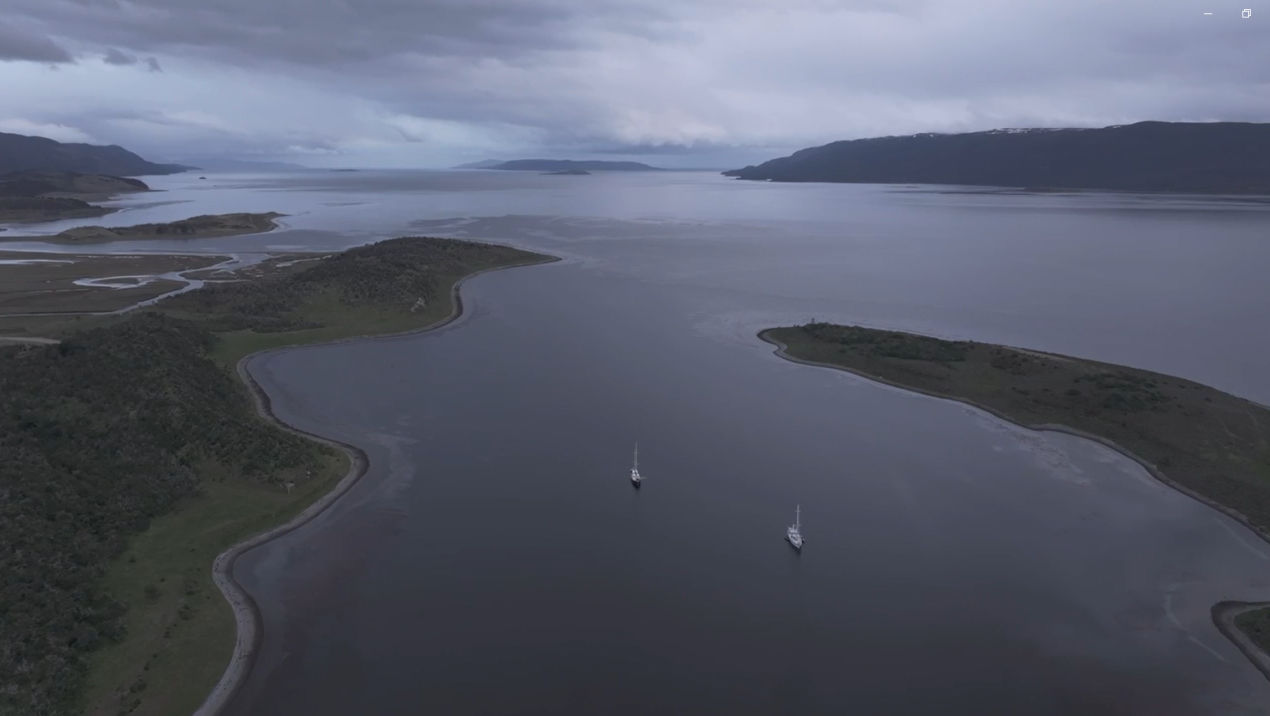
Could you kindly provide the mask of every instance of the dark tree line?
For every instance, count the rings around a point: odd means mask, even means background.
[[[0,349],[0,714],[34,716],[70,713],[86,670],[86,656],[98,643],[120,637],[124,607],[98,586],[110,560],[120,554],[127,539],[199,487],[198,467],[211,461],[263,480],[275,469],[311,464],[316,456],[310,442],[259,422],[243,386],[206,356],[216,337],[198,326],[155,314],[144,314],[112,327],[88,330],[52,347]]]
[[[809,336],[818,340],[855,348],[866,355],[913,360],[923,360],[944,363],[965,361],[970,342],[948,341],[911,334],[852,326],[847,326],[818,322],[811,322],[800,327]]]

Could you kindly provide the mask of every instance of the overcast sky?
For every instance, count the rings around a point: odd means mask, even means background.
[[[733,167],[838,139],[932,131],[949,132],[1024,126],[1097,126],[1149,119],[1270,121],[1270,5],[1248,20],[1227,0],[341,0],[0,0],[0,130],[94,143],[117,143],[155,160],[212,155],[294,161],[317,166],[442,166],[485,158],[624,156],[669,166]]]

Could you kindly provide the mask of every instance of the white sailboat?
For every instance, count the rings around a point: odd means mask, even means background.
[[[638,444],[635,444],[634,459],[630,474],[630,478],[632,483],[635,488],[639,488],[642,481],[642,477],[638,469]]]
[[[786,539],[795,549],[800,551],[804,541],[801,533],[800,510],[800,506],[796,506],[796,518],[795,523],[787,528],[787,534]]]

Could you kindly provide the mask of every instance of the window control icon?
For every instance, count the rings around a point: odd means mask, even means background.
[[[1244,9],[1242,12],[1242,18],[1250,18],[1251,16],[1251,9]]]

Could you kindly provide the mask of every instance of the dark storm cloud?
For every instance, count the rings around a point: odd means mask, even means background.
[[[127,47],[138,51],[207,50],[227,61],[270,60],[316,66],[339,66],[408,52],[436,56],[516,57],[532,51],[566,50],[584,43],[570,28],[582,24],[648,33],[661,15],[643,3],[621,0],[522,2],[515,0],[335,0],[328,2],[294,0],[12,0],[17,11],[64,28],[78,38]]]
[[[136,64],[138,61],[136,57],[122,52],[114,48],[110,48],[103,56],[103,61],[109,65],[123,66]]]
[[[375,0],[3,0],[12,22],[43,29],[63,46],[94,53],[110,64],[146,67],[183,84],[119,86],[135,100],[166,108],[206,141],[226,146],[366,146],[386,142],[418,148],[457,143],[474,147],[532,140],[526,149],[643,154],[715,154],[727,147],[796,147],[844,138],[925,131],[966,131],[1003,126],[1088,126],[1142,120],[1270,119],[1270,47],[1263,22],[1240,20],[1236,9],[1208,19],[1196,8],[1153,0],[1052,0],[1042,3],[973,0]],[[44,61],[71,59],[48,39]],[[161,136],[127,125],[144,142]],[[292,143],[297,117],[306,134]],[[6,57],[5,32],[0,25],[0,57]],[[182,114],[192,104],[209,116]],[[50,117],[21,115],[22,120],[48,122]],[[211,82],[201,95],[186,88]],[[41,54],[27,46],[24,59]]]
[[[68,63],[73,61],[72,55],[47,37],[32,34],[0,20],[0,61],[25,61],[49,63]]]
[[[150,72],[160,72],[163,70],[155,57],[141,58],[125,53],[115,48],[110,48],[103,55],[102,60],[107,64],[117,66],[131,66],[140,64],[145,66]]]

